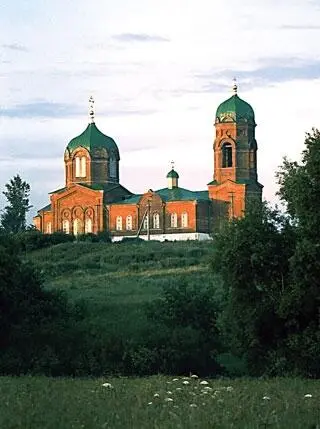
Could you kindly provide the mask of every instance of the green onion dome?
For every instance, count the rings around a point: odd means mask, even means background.
[[[110,137],[102,133],[96,126],[94,122],[88,124],[88,125],[84,132],[78,136],[72,139],[67,146],[67,150],[71,153],[77,148],[82,147],[86,149],[91,153],[98,149],[106,149],[109,154],[111,152],[115,154],[117,159],[120,159],[119,152],[117,145],[114,140]]]
[[[255,124],[255,117],[253,109],[248,103],[243,100],[236,93],[225,101],[220,104],[216,112],[216,122],[246,122],[250,123]]]
[[[167,174],[166,178],[173,178],[178,179],[179,177],[178,173],[172,168],[172,170]]]

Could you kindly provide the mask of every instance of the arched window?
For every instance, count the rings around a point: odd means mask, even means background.
[[[109,162],[109,172],[110,178],[116,179],[117,175],[117,163],[116,159],[112,158],[111,158]]]
[[[121,231],[122,229],[122,216],[117,216],[116,219],[116,230]]]
[[[183,228],[187,228],[188,226],[188,215],[185,211],[183,214],[182,212],[181,219],[181,225]]]
[[[51,234],[52,231],[51,222],[48,222],[46,226],[46,232],[47,234]]]
[[[85,233],[87,234],[92,233],[92,219],[90,218],[86,218],[85,223]]]
[[[148,229],[149,221],[149,217],[147,214],[144,219],[143,225],[143,229],[147,230]]]
[[[83,156],[82,155],[81,160],[80,177],[86,177],[86,158],[87,157]]]
[[[70,225],[69,220],[63,220],[62,225],[62,229],[64,233],[69,234],[70,232]]]
[[[159,229],[160,227],[160,217],[158,213],[154,213],[153,216],[153,228],[155,229]]]
[[[226,168],[231,167],[233,166],[232,151],[232,145],[229,143],[224,143],[222,147],[222,168]]]
[[[75,176],[81,178],[86,177],[86,158],[85,156],[79,157],[78,155],[75,159],[75,165],[76,169]]]
[[[171,227],[176,228],[177,226],[177,215],[176,213],[172,213],[171,216],[171,221],[170,223]]]
[[[132,216],[130,215],[129,214],[126,218],[126,230],[132,230]]]
[[[75,219],[73,222],[73,234],[76,236],[81,233],[81,220],[79,219]]]
[[[76,157],[75,159],[76,171],[75,176],[78,177],[82,177],[80,176],[81,168],[81,159],[80,157]]]

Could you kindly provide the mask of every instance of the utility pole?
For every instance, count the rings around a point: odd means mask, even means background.
[[[148,200],[147,207],[147,240],[150,241],[150,200]]]
[[[231,219],[235,218],[234,217],[234,192],[230,192],[229,195],[230,195],[231,203]]]

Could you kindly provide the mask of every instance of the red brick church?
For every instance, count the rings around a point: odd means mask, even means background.
[[[40,209],[34,219],[35,227],[45,233],[60,231],[74,235],[109,231],[114,240],[137,236],[147,239],[167,240],[192,239],[207,239],[223,217],[231,218],[243,216],[248,200],[262,197],[262,186],[257,179],[257,143],[255,137],[255,118],[253,108],[238,96],[236,83],[233,87],[233,95],[218,107],[215,117],[215,125],[216,135],[213,147],[214,168],[213,179],[207,186],[207,190],[194,191],[179,187],[179,174],[172,168],[167,175],[167,187],[154,191],[150,189],[142,194],[133,194],[119,182],[119,150],[115,141],[101,132],[96,126],[92,98],[90,100],[89,115],[90,121],[84,132],[69,142],[64,152],[65,174],[65,186],[50,193],[50,204]]]

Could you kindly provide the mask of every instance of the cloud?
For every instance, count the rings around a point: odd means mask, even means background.
[[[320,25],[283,25],[278,28],[285,30],[320,30]]]
[[[311,80],[320,78],[320,60],[308,61],[304,61],[298,58],[290,57],[292,58],[266,58],[254,69],[243,70],[231,69],[214,70],[208,73],[195,73],[194,76],[198,81],[205,81],[198,90],[192,92],[216,92],[225,89],[227,85],[222,82],[228,81],[230,88],[232,79],[236,77],[240,84],[242,90],[248,90],[254,87],[262,86],[291,81],[304,79]]]
[[[36,101],[34,102],[17,105],[7,108],[0,108],[0,117],[19,118],[53,118],[68,117],[77,115],[83,112],[75,106],[70,104],[57,103],[53,102],[41,101]]]
[[[43,101],[36,101],[29,103],[21,104],[6,108],[0,108],[0,117],[25,119],[36,118],[66,118],[75,117],[79,115],[83,116],[83,106],[79,107],[77,105]],[[118,109],[106,108],[100,110],[98,115],[117,116],[124,116],[141,115],[141,116],[152,115],[158,111],[154,109],[124,108],[119,107]]]
[[[13,43],[9,44],[2,44],[1,47],[5,49],[14,50],[12,51],[28,52],[28,48],[26,46],[16,43]]]
[[[113,35],[112,38],[113,39],[120,42],[168,42],[169,40],[168,38],[161,36],[157,35],[153,35],[142,33],[119,33],[121,34]]]

